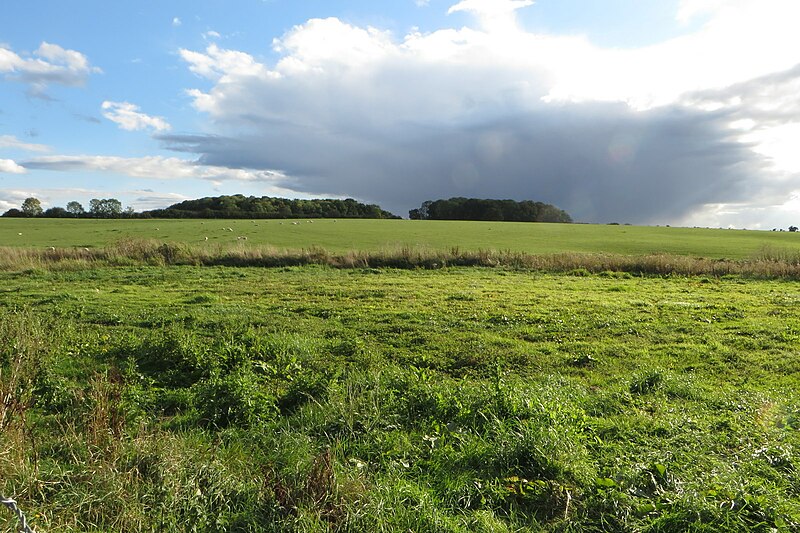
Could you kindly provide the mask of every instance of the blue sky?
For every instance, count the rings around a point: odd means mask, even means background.
[[[800,5],[792,0],[432,0],[350,1],[328,0],[186,0],[128,2],[12,0],[4,5],[0,28],[0,211],[19,206],[26,196],[37,196],[46,207],[112,196],[139,210],[165,206],[185,198],[235,193],[300,197],[355,197],[403,214],[426,199],[455,196],[533,199],[555,203],[582,221],[762,228],[785,227],[800,221],[800,100],[800,39],[792,21],[800,20]]]

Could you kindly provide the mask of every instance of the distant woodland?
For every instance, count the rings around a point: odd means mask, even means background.
[[[27,198],[19,208],[12,208],[4,213],[3,217],[80,218],[177,218],[232,219],[349,218],[374,219],[396,219],[400,217],[374,204],[365,204],[352,199],[294,199],[247,196],[236,194],[182,201],[163,209],[137,212],[130,207],[123,209],[122,203],[116,199],[92,199],[87,210],[77,201],[68,202],[65,207],[51,207],[45,210],[37,198]],[[573,220],[566,212],[552,205],[528,200],[523,201],[465,198],[456,197],[445,200],[425,201],[420,208],[409,211],[409,218],[420,220],[465,220],[569,223]]]
[[[74,201],[68,203],[66,208],[54,207],[44,210],[37,198],[27,198],[19,209],[14,208],[3,213],[4,217],[83,218],[215,218],[219,219],[256,218],[353,218],[384,219],[401,218],[375,205],[360,203],[353,199],[292,199],[233,195],[227,196],[209,197],[181,202],[162,209],[140,212],[136,212],[131,208],[123,209],[121,201],[114,199],[92,199],[88,210],[79,203]]]
[[[481,199],[456,197],[445,200],[427,201],[422,204],[420,208],[409,211],[409,218],[421,220],[472,220],[495,221],[538,222],[571,223],[572,219],[568,213],[552,205],[528,200],[524,201]]]
[[[209,197],[181,202],[164,209],[148,211],[143,213],[153,218],[294,218],[357,218],[384,219],[401,218],[373,204],[364,204],[352,199],[291,199],[234,195],[230,196]]]

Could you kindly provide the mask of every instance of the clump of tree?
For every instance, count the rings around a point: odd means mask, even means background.
[[[3,217],[31,217],[54,218],[133,218],[139,216],[131,206],[124,210],[121,202],[115,198],[103,199],[91,199],[90,208],[87,212],[78,201],[71,201],[66,204],[66,208],[55,206],[44,210],[39,199],[31,197],[24,200],[19,209],[13,208],[3,213]]]
[[[39,200],[30,196],[29,198],[25,199],[21,207],[21,211],[28,217],[39,216],[43,214],[43,209]]]
[[[353,199],[292,199],[235,195],[230,195],[183,201],[165,208],[145,212],[141,215],[156,218],[269,218],[273,219],[284,218],[361,218],[382,219],[401,218],[375,205],[360,203]]]
[[[409,211],[409,218],[420,220],[468,220],[491,221],[540,222],[571,223],[572,219],[569,214],[553,205],[529,200],[522,201],[468,198],[457,197],[423,202],[420,208]]]

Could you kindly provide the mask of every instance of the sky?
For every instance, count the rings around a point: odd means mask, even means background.
[[[168,206],[185,199],[231,194],[301,198],[357,198],[403,216],[426,200],[454,197],[530,199],[555,204],[581,222],[651,224],[762,229],[783,228],[800,223],[800,31],[800,2],[789,0],[175,0],[100,1],[96,0],[4,0],[0,22],[0,212],[20,206],[26,197],[37,197],[45,208],[76,200],[87,206],[91,198],[116,198],[138,211]]]

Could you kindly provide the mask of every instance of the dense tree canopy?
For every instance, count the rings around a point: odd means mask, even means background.
[[[572,222],[570,215],[555,206],[541,202],[485,199],[465,198],[458,197],[445,200],[425,201],[420,208],[411,210],[408,215],[412,219],[447,220],[474,220],[497,221],[539,222],[551,222],[568,223]]]
[[[375,218],[379,219],[400,218],[374,205],[363,204],[353,199],[340,200],[336,199],[291,199],[237,195],[229,196],[209,197],[181,202],[164,209],[145,212],[143,215],[158,218]]]
[[[83,207],[79,202],[75,201],[71,201],[66,204],[66,211],[72,215],[77,217],[85,214],[85,211]]]
[[[90,202],[90,209],[89,211],[92,216],[99,218],[118,218],[122,213],[122,204],[119,200],[112,198],[108,199],[92,199]]]
[[[27,216],[31,217],[40,215],[43,213],[43,209],[39,200],[33,197],[30,197],[25,199],[21,207],[22,212]]]
[[[26,217],[27,215],[19,209],[15,208],[12,208],[4,212],[2,216],[5,217],[10,217],[17,218]]]

